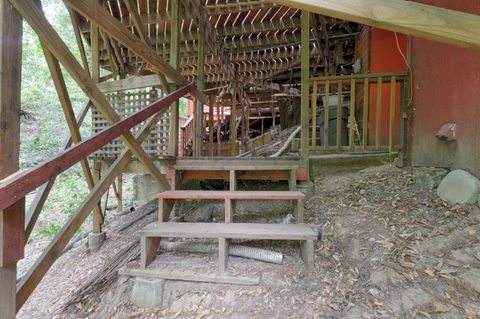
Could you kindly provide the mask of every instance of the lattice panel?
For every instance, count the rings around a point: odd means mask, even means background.
[[[122,119],[159,99],[159,95],[157,90],[148,90],[139,90],[127,92],[117,92],[105,95],[112,106]],[[168,141],[170,122],[170,112],[165,112],[155,128],[151,132],[142,145],[147,154],[153,159],[157,159],[167,154],[168,150]],[[120,154],[125,146],[122,140],[118,138],[104,146],[93,154],[90,158],[101,160],[115,160]],[[110,126],[104,118],[100,112],[94,107],[92,107],[92,129],[94,134]],[[145,121],[131,130],[134,135],[145,125]]]

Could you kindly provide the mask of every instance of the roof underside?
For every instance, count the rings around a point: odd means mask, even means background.
[[[182,75],[192,81],[197,75],[198,46],[197,19],[193,10],[204,10],[211,26],[210,30],[216,43],[210,43],[206,45],[205,75],[206,89],[222,87],[233,79],[211,48],[218,47],[227,56],[235,75],[235,80],[240,81],[247,78],[262,82],[296,85],[300,80],[300,10],[259,0],[200,0],[182,0],[183,7],[180,28],[180,66]],[[311,18],[310,42],[312,75],[329,75],[345,73],[351,73],[354,60],[355,40],[360,28],[358,24],[323,16],[316,15]],[[171,0],[133,0],[148,36],[150,44],[160,56],[169,61],[171,20],[169,15]],[[100,59],[103,68],[119,74],[123,68],[129,75],[144,75],[152,73],[148,65],[127,48],[103,35],[100,39]],[[110,0],[104,2],[105,8],[134,33],[138,35],[134,22],[123,0]],[[87,40],[90,38],[90,23],[81,17],[80,27]]]

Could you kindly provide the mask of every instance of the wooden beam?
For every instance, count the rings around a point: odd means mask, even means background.
[[[123,25],[120,21],[115,18],[95,0],[64,0],[65,3],[87,19],[94,22],[111,37],[126,47],[147,63],[151,65],[157,72],[162,73],[179,85],[185,85],[189,82],[179,72],[159,56],[155,50],[144,43],[138,41],[138,37]],[[197,90],[192,93],[199,99],[204,100],[203,94]],[[10,0],[14,2],[18,2],[21,0]]]
[[[80,30],[79,25],[79,18],[77,13],[72,10],[70,9],[72,8],[67,7],[67,9],[69,13],[73,28],[78,47],[82,61],[84,69],[88,72],[89,72],[89,66],[83,41]]]
[[[34,2],[25,0],[9,0],[17,10],[22,15],[39,37],[43,45],[49,49],[62,64],[83,91],[110,124],[118,122],[120,118],[111,106],[107,99],[98,89],[94,80],[89,77],[87,72],[83,69],[76,59],[45,17],[43,13],[40,9]],[[122,139],[135,155],[142,163],[148,171],[162,187],[168,186],[168,182],[153,163],[140,144],[136,141],[131,132],[127,131],[122,135]]]
[[[7,0],[0,0],[0,179],[19,170],[20,120],[20,101],[21,79],[22,47],[22,18],[10,4]],[[17,267],[16,262],[23,258],[25,241],[24,230],[24,200],[22,199],[14,206],[4,210],[0,210],[0,317],[8,319],[15,318],[15,300]]]
[[[462,47],[480,50],[480,16],[418,3],[412,1],[396,0],[276,0],[272,2],[307,11],[344,20],[351,21],[374,27],[380,28],[409,35],[451,44]]]
[[[61,254],[64,248],[87,217],[93,208],[96,202],[98,202],[103,194],[113,182],[115,178],[119,175],[130,160],[132,154],[131,150],[126,148],[109,168],[101,179],[90,193],[87,198],[55,237],[35,263],[29,270],[19,285],[17,292],[17,302],[16,306],[17,310],[21,308],[29,296],[55,261]],[[152,117],[136,136],[136,139],[141,143],[146,139],[150,132],[157,124],[164,112],[159,112]]]
[[[310,22],[310,13],[306,11],[302,11],[301,20],[301,45],[302,49],[301,54],[301,151],[301,155],[303,159],[307,159],[309,154],[309,119],[310,97],[310,48],[309,44]]]
[[[98,83],[97,87],[100,91],[104,93],[115,92],[126,90],[131,90],[149,87],[153,87],[162,85],[162,84],[157,74],[151,74],[153,75],[148,75],[137,77],[132,77],[114,81],[104,82]],[[169,81],[169,84],[174,82]]]
[[[237,154],[237,131],[236,124],[237,120],[236,116],[237,102],[237,86],[235,82],[234,82],[231,89],[232,98],[231,103],[230,125],[230,156],[236,156]]]
[[[82,139],[79,128],[76,121],[74,112],[59,62],[48,49],[43,47],[44,54],[59,100],[64,113],[71,136],[74,144],[80,143]],[[80,160],[80,163],[90,191],[94,186],[94,180],[87,158]],[[96,223],[94,223],[94,232],[101,232],[101,226],[104,221],[100,204],[98,202],[94,210]],[[95,63],[91,64],[95,66]]]
[[[0,188],[0,209],[4,209],[10,206],[40,185],[57,175],[89,155],[99,148],[145,120],[156,113],[166,109],[167,106],[175,100],[192,91],[194,84],[190,84],[179,89],[173,93],[165,97],[134,113],[128,117],[116,123],[60,154],[54,158],[18,174],[15,174],[1,181]]]
[[[41,186],[37,191],[34,199],[30,205],[25,215],[25,239],[28,240],[46,200],[47,199],[51,189],[55,183],[56,177],[53,177],[46,183]],[[91,102],[89,100],[85,105],[79,113],[76,119],[77,126],[81,126],[91,106]],[[72,143],[72,138],[70,135],[66,140],[59,152],[62,152],[70,147]]]

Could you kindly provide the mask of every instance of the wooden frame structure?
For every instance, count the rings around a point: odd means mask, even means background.
[[[305,160],[312,144],[309,135],[310,84],[313,83],[315,93],[319,83],[338,80],[333,78],[310,79],[317,76],[333,76],[351,68],[355,38],[360,23],[474,49],[480,49],[480,16],[399,0],[237,0],[233,2],[205,0],[172,0],[169,7],[159,2],[140,0],[101,1],[93,0],[64,0],[71,17],[81,59],[79,63],[42,13],[41,0],[0,0],[0,179],[0,303],[2,318],[13,318],[59,255],[65,245],[90,213],[94,211],[94,232],[100,232],[103,218],[98,202],[105,190],[112,185],[133,155],[163,188],[170,188],[169,183],[140,145],[155,126],[169,103],[171,116],[169,154],[175,156],[178,149],[178,97],[187,93],[197,102],[192,130],[194,154],[201,154],[204,103],[213,106],[204,93],[217,96],[221,106],[222,119],[216,122],[225,125],[224,109],[230,110],[230,146],[232,155],[237,152],[237,131],[240,126],[240,139],[245,140],[250,122],[250,110],[254,104],[272,100],[273,95],[293,96],[300,98],[301,140],[301,155]],[[59,156],[46,164],[28,172],[18,173],[22,24],[23,19],[31,26],[40,39],[70,133]],[[90,191],[88,197],[57,235],[20,283],[16,283],[16,262],[22,258],[24,246],[59,171],[80,160]],[[146,87],[157,88],[170,95],[159,104],[144,109],[136,117],[143,120],[150,116],[145,125],[134,136],[128,129],[137,121],[122,121],[103,93]],[[119,135],[126,146],[107,171],[98,179],[87,159],[88,154]],[[93,105],[112,127],[99,135],[83,142],[79,129],[88,110]],[[81,113],[75,118],[60,65],[69,73],[89,99]],[[37,196],[25,214],[24,195],[35,187],[40,187]],[[394,147],[390,122],[390,150]],[[100,78],[100,68],[111,73]],[[89,45],[91,60],[87,58],[85,45]],[[350,133],[349,148],[355,145]],[[351,78],[351,87],[355,88],[356,80]],[[196,81],[196,89],[188,84]],[[212,116],[209,124],[216,126]]]

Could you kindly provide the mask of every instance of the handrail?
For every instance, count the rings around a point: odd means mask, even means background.
[[[187,120],[181,127],[183,129],[187,127],[193,120],[194,116],[192,114]]]
[[[0,182],[0,211],[12,205],[33,190],[55,176],[69,168],[101,147],[144,121],[151,116],[159,112],[167,110],[170,105],[184,95],[194,90],[195,85],[191,83],[164,97],[126,118],[115,123],[111,126],[63,152],[52,159],[46,161],[28,170],[18,173],[13,174]]]
[[[350,79],[362,80],[366,78],[371,79],[376,79],[379,77],[383,77],[387,78],[396,77],[398,81],[400,77],[401,78],[404,78],[409,76],[409,72],[389,72],[385,73],[374,73],[360,74],[350,75],[334,76],[314,77],[309,80],[314,81],[324,81],[328,80],[332,81],[345,80],[352,80]]]

